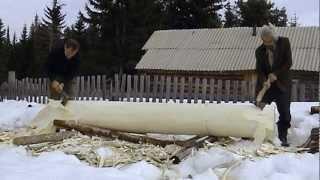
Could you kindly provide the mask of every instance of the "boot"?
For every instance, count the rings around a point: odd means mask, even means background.
[[[288,147],[289,147],[289,144],[287,140],[287,135],[288,129],[278,127],[278,132],[279,138],[281,142],[281,146]]]

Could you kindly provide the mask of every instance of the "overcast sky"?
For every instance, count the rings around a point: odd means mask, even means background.
[[[11,32],[17,32],[19,36],[22,29],[24,23],[29,27],[32,22],[36,12],[41,18],[44,13],[43,11],[46,5],[51,6],[52,0],[0,0],[0,17],[6,25],[10,25]],[[298,17],[298,21],[300,25],[305,26],[319,26],[319,0],[272,0],[276,5],[278,7],[286,7],[289,19],[296,13]],[[67,5],[64,8],[64,12],[67,14],[66,19],[67,24],[69,25],[75,22],[79,10],[83,11],[85,4],[88,0],[59,0]]]

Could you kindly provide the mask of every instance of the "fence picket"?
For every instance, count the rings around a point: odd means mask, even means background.
[[[139,98],[139,102],[143,102],[144,94],[144,80],[145,76],[143,75],[141,75],[140,78],[140,87]]]
[[[150,75],[147,75],[146,78],[146,93],[145,94],[146,102],[149,102],[150,101],[150,97],[151,95],[150,96],[151,90],[150,91],[151,86],[150,79]]]
[[[180,103],[183,103],[184,101],[184,99],[185,95],[184,97],[185,91],[185,77],[181,77],[180,82],[180,89],[179,93]]]
[[[170,93],[171,95],[170,91],[171,93],[171,77],[169,76],[167,76],[166,81],[166,91],[165,95],[166,93],[165,98],[167,103],[168,102],[170,98]]]
[[[193,77],[189,76],[188,79],[188,92],[187,103],[191,103],[191,99],[193,90]]]
[[[167,75],[129,75],[123,74],[120,78],[118,74],[114,74],[114,81],[108,80],[106,75],[88,76],[84,76],[76,77],[74,81],[74,92],[76,100],[86,100],[90,99],[97,100],[104,99],[102,100],[121,101],[125,100],[137,102],[139,97],[139,102],[146,101],[156,102],[158,98],[160,102],[173,100],[175,102],[183,103],[186,98],[188,103],[205,103],[207,99],[212,104],[215,100],[219,103],[223,101],[227,102],[231,100],[234,102],[254,101],[255,87],[255,81],[251,80],[227,80],[208,78],[191,77],[191,76],[182,77]],[[21,80],[14,79],[12,74],[10,82],[0,85],[0,100],[8,99],[25,100],[40,103],[47,103],[49,93],[49,80],[46,78],[25,78]],[[292,84],[291,95],[292,101],[317,101],[319,97],[319,85],[313,81],[305,81],[298,84],[295,79]]]
[[[205,77],[202,81],[202,93],[201,100],[202,98],[202,103],[206,103],[205,102],[207,98],[206,96],[207,92],[207,85],[208,87],[207,83],[207,79]]]
[[[137,101],[138,89],[138,75],[134,75],[134,87],[133,98],[133,102],[136,102]]]
[[[159,84],[158,80],[159,82],[158,77],[156,74],[153,79],[153,84],[152,82],[153,89],[152,87],[152,92],[153,96],[152,94],[153,99],[152,102],[156,102],[157,96],[159,94],[157,94],[159,86],[157,85]]]

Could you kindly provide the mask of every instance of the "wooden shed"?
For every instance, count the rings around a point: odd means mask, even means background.
[[[257,28],[258,35],[254,36],[252,28],[246,27],[238,27],[236,28],[204,29],[176,30],[162,30],[154,32],[143,48],[146,52],[140,61],[136,66],[136,70],[141,74],[146,73],[146,74],[167,75],[172,74],[180,76],[209,77],[215,77],[221,79],[255,80],[255,49],[262,43],[259,34],[260,28]],[[319,85],[319,68],[320,64],[319,55],[319,27],[280,27],[275,29],[279,35],[287,37],[290,39],[293,57],[293,64],[292,71],[295,82],[302,81],[309,81],[315,84]]]

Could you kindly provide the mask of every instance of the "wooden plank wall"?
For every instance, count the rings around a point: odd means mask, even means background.
[[[75,100],[107,100],[111,101],[154,102],[167,102],[172,101],[176,102],[201,103],[210,102],[208,103],[236,102],[254,101],[255,83],[250,81],[228,80],[195,77],[189,76],[189,77],[146,75],[129,75],[125,74],[121,75],[115,74],[113,78],[109,79],[104,75],[80,77],[75,78],[74,83]],[[49,80],[45,78],[25,78],[21,80],[15,79],[14,73],[10,72],[8,82],[3,83],[0,87],[0,102],[5,99],[24,100],[40,103],[47,103],[49,91]],[[317,84],[305,81],[303,82],[293,81],[291,93],[292,101],[317,101],[319,98],[319,88]]]

